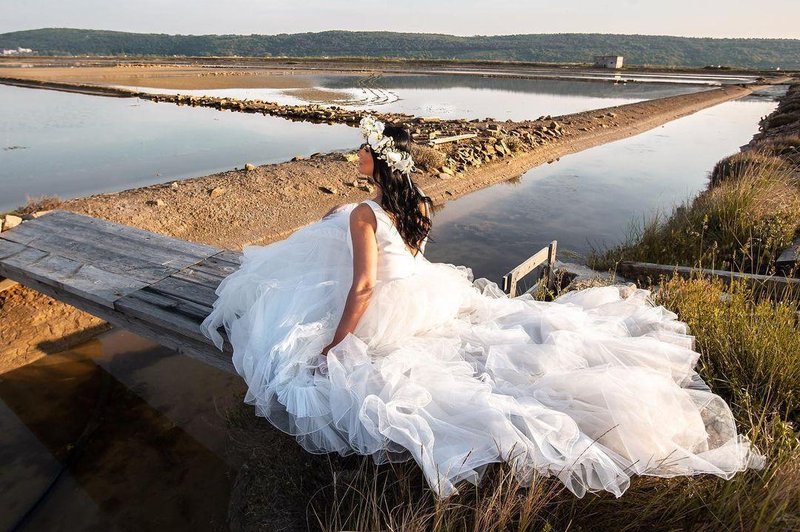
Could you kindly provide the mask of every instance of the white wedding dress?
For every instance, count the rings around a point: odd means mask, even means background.
[[[693,369],[699,357],[685,325],[671,312],[648,301],[649,291],[602,287],[568,293],[553,302],[539,302],[527,295],[510,298],[488,279],[472,280],[471,269],[428,261],[421,253],[413,257],[384,209],[370,199],[377,220],[378,280],[368,307],[355,331],[328,352],[326,368],[320,368],[320,351],[333,339],[352,280],[352,248],[348,220],[355,203],[268,246],[245,246],[240,268],[220,283],[213,311],[202,324],[203,332],[221,348],[218,326],[225,326],[234,349],[233,364],[248,386],[245,401],[312,453],[369,454],[379,463],[414,458],[434,491],[443,498],[456,492],[457,481],[478,482],[488,463],[508,462],[520,483],[529,485],[534,472],[556,476],[577,496],[602,489],[621,496],[634,473],[668,477],[708,473],[727,478],[749,467],[762,468],[765,460],[736,429],[729,406],[709,389]]]

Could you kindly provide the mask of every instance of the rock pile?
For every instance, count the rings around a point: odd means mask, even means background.
[[[209,107],[221,110],[256,113],[284,118],[295,121],[356,126],[367,113],[383,121],[408,126],[414,142],[428,145],[446,155],[443,167],[433,169],[434,173],[443,179],[456,176],[470,168],[507,157],[513,157],[515,152],[525,152],[554,141],[569,133],[566,125],[545,115],[534,121],[517,122],[511,121],[500,122],[492,118],[468,120],[464,119],[446,120],[436,117],[417,117],[401,113],[381,113],[370,111],[347,109],[338,106],[304,105],[285,105],[259,100],[240,100],[229,98],[205,96],[155,94],[144,92],[128,91],[130,95],[156,102],[167,102],[182,105]]]

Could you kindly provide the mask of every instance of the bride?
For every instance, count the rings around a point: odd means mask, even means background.
[[[374,180],[378,191],[375,199],[337,207],[320,220],[269,246],[245,246],[240,268],[220,283],[212,312],[202,323],[202,331],[221,349],[223,340],[217,329],[224,325],[233,348],[233,364],[248,385],[245,401],[282,431],[292,434],[308,452],[371,455],[377,463],[415,459],[438,497],[452,495],[460,481],[478,483],[488,463],[507,462],[522,485],[529,485],[535,473],[557,476],[576,496],[604,489],[620,497],[634,474],[666,477],[710,473],[727,479],[748,467],[763,468],[764,459],[737,430],[729,406],[709,389],[693,368],[699,359],[685,325],[674,313],[650,303],[648,291],[610,286],[571,292],[552,302],[537,301],[527,294],[510,299],[494,282],[473,278],[470,268],[428,261],[422,254],[431,225],[430,202],[411,181],[410,134],[366,116],[360,125],[367,140],[358,151],[358,171]]]

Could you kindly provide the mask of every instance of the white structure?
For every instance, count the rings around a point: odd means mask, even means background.
[[[16,49],[2,49],[2,55],[6,56],[11,55],[29,54],[33,52],[33,49],[19,47]]]
[[[595,56],[594,59],[595,62],[594,65],[596,67],[614,69],[618,69],[622,68],[623,64],[623,56],[609,55],[607,56]]]

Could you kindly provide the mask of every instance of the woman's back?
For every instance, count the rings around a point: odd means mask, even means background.
[[[362,202],[372,208],[376,219],[376,238],[378,245],[378,265],[377,280],[386,281],[408,277],[416,272],[418,261],[424,260],[421,250],[414,255],[401,236],[389,214],[376,202],[372,200]]]

